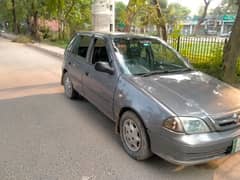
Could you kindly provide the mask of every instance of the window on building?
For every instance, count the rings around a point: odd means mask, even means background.
[[[110,32],[113,32],[113,24],[110,24]]]

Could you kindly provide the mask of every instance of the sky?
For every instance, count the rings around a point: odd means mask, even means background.
[[[185,6],[189,8],[192,12],[191,11],[191,15],[198,14],[199,9],[203,4],[204,6],[204,4],[203,0],[168,0],[168,4],[169,3],[177,2],[180,3]],[[213,0],[213,1],[210,6],[211,9],[217,7],[221,2],[221,0]],[[116,1],[121,1],[125,3],[126,5],[128,2],[128,0],[118,0]]]

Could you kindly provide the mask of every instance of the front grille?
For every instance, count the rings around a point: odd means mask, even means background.
[[[230,154],[232,150],[232,144],[229,146],[214,150],[210,150],[207,152],[199,152],[191,153],[187,153],[187,156],[188,160],[195,160],[204,159],[211,158],[217,156],[221,156]]]
[[[222,117],[214,118],[215,124],[216,122],[217,130],[224,130],[233,129],[240,126],[240,122],[238,120],[237,122],[237,117],[235,118],[233,114],[225,116]]]

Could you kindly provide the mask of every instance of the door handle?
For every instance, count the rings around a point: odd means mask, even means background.
[[[71,62],[68,62],[68,65],[71,65]]]
[[[85,75],[88,76],[89,74],[89,72],[85,72]]]

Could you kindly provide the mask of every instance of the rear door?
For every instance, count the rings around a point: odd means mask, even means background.
[[[82,95],[84,95],[83,86],[83,75],[85,75],[85,73],[88,67],[88,50],[91,43],[92,38],[91,35],[81,35],[81,34],[76,37],[71,48],[71,50],[70,61],[67,62],[69,68],[68,68],[71,80],[72,80],[74,88]]]

